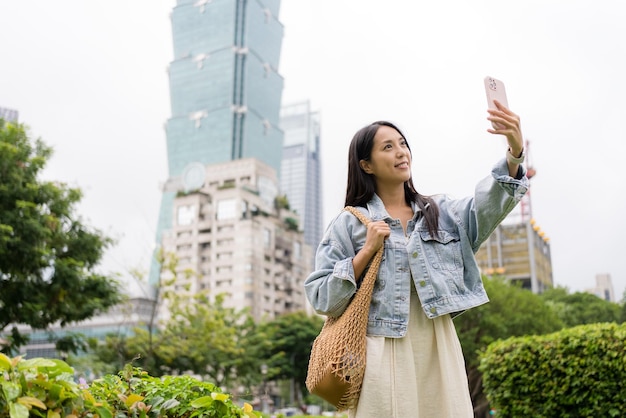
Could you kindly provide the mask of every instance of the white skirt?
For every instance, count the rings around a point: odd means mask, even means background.
[[[419,299],[412,284],[409,325],[406,336],[402,338],[367,337],[367,363],[360,398],[356,409],[349,411],[349,418],[470,418],[474,416],[461,346],[451,317],[446,315],[432,319],[427,318],[420,306]]]

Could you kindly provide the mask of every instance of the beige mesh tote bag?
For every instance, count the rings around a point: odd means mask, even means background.
[[[352,300],[341,316],[336,318],[327,317],[320,333],[314,341],[310,357],[306,382],[307,389],[312,393],[329,402],[339,410],[344,410],[354,408],[358,401],[364,374],[366,362],[366,335],[368,316],[372,292],[382,258],[384,247],[383,245],[375,255],[360,286]],[[371,221],[354,207],[346,207],[345,210],[349,211],[358,218],[367,226]]]

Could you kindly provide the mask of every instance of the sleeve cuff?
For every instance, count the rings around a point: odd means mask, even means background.
[[[495,180],[512,196],[518,201],[525,194],[529,187],[529,181],[526,175],[526,169],[523,165],[519,164],[518,172],[515,178],[510,176],[506,158],[503,158],[492,168],[492,174]]]

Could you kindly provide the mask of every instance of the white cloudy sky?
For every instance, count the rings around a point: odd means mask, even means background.
[[[284,103],[309,99],[322,116],[322,155],[324,160],[325,214],[326,222],[342,207],[345,187],[347,145],[356,129],[376,119],[389,119],[402,126],[414,150],[414,177],[419,191],[426,194],[446,193],[459,197],[472,193],[474,185],[504,153],[504,142],[487,134],[486,106],[482,80],[487,74],[506,81],[510,107],[521,116],[532,163],[538,172],[532,183],[533,217],[551,239],[555,283],[577,291],[593,286],[596,273],[610,273],[619,298],[626,287],[625,251],[626,205],[623,168],[626,160],[626,135],[621,125],[626,119],[626,7],[618,0],[434,1],[378,0],[282,0],[280,19],[285,27],[280,73],[285,77]],[[0,1],[0,106],[15,108],[31,131],[56,149],[44,176],[82,188],[85,196],[78,212],[89,222],[120,241],[107,255],[102,268],[126,274],[130,269],[148,270],[160,198],[160,183],[166,179],[165,135],[163,125],[169,115],[169,89],[165,70],[172,57],[170,15],[174,0],[110,0],[105,2],[32,0]]]

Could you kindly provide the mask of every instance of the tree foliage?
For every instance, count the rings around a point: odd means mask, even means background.
[[[246,335],[255,331],[255,324],[247,310],[238,310],[224,306],[224,295],[218,295],[213,302],[205,294],[196,294],[191,301],[181,298],[171,305],[171,319],[167,321],[159,335],[160,344],[158,348],[159,355],[169,369],[180,373],[192,371],[202,376],[206,376],[218,385],[230,387],[237,375],[245,375],[246,363]],[[165,345],[163,341],[176,341],[176,345]]]
[[[482,376],[478,369],[480,351],[485,349],[491,343],[499,339],[517,336],[549,333],[561,329],[564,324],[544,302],[538,295],[512,284],[500,277],[489,278],[483,277],[484,285],[490,299],[489,303],[470,310],[455,319],[455,323],[464,354],[475,415],[477,417],[487,416],[489,406],[482,387]]]
[[[145,328],[136,328],[133,336],[109,335],[104,343],[92,345],[92,352],[99,362],[119,368],[130,361],[156,376],[191,372],[213,382],[218,386],[232,388],[243,387],[249,390],[263,380],[293,380],[297,394],[306,395],[304,383],[311,346],[323,323],[321,318],[301,312],[286,314],[271,321],[256,323],[246,310],[224,307],[224,295],[217,295],[213,301],[205,294],[200,293],[191,298],[179,296],[171,292],[164,292],[170,312],[169,319],[163,321],[151,337]],[[267,365],[267,375],[262,375],[262,364]]]
[[[569,293],[566,287],[557,287],[546,291],[542,294],[542,298],[548,306],[550,306],[556,314],[566,326],[570,327],[587,324],[606,322],[622,322],[621,315],[621,310],[618,304],[607,301],[589,293],[581,292]]]
[[[467,365],[470,367],[478,365],[478,351],[485,348],[494,340],[517,336],[549,333],[560,329],[565,325],[552,310],[543,301],[540,296],[510,283],[503,278],[499,277],[489,278],[484,276],[483,281],[491,302],[467,312],[455,319],[455,323],[463,349]]]
[[[191,372],[204,377],[219,386],[234,387],[235,383],[247,387],[259,381],[260,363],[257,348],[250,343],[251,336],[255,334],[256,324],[246,310],[240,310],[224,307],[224,295],[218,295],[214,301],[202,293],[189,297],[176,296],[172,293],[168,297],[170,316],[154,331],[139,327],[134,329],[134,336],[109,335],[103,344],[92,346],[93,353],[102,361],[118,366],[131,362],[153,375],[158,376]]]
[[[293,380],[296,386],[296,392],[303,396],[307,394],[305,384],[308,362],[313,342],[322,328],[323,321],[320,317],[308,315],[304,312],[296,312],[283,315],[273,320],[260,325],[258,335],[261,340],[258,345],[263,347],[263,355],[271,371],[269,378]]]
[[[0,121],[0,334],[11,325],[10,333],[5,335],[5,341],[0,349],[9,353],[27,342],[27,338],[18,331],[17,324],[28,325],[35,329],[46,329],[53,323],[66,324],[87,319],[117,304],[121,300],[118,282],[95,271],[104,251],[113,242],[99,231],[85,226],[75,212],[75,207],[82,197],[80,190],[60,183],[40,180],[39,175],[53,151],[39,139],[31,141],[24,126]]]

